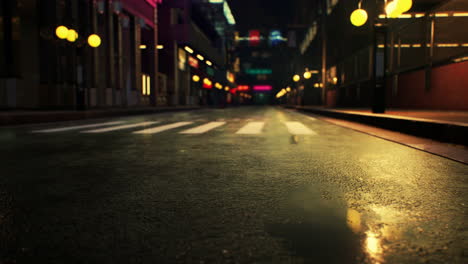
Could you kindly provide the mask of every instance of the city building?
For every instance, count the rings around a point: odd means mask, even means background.
[[[164,93],[163,89],[159,89],[156,81],[157,63],[157,22],[156,11],[160,0],[95,0],[19,1],[2,1],[0,51],[0,107],[8,109],[80,109],[156,105],[155,93]],[[101,43],[97,46],[92,48],[88,38],[92,35]],[[142,50],[143,45],[148,48]]]

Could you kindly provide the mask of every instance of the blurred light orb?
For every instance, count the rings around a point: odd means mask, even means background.
[[[402,13],[406,12],[410,10],[412,6],[412,0],[396,0],[397,2],[397,6],[398,12]]]
[[[401,13],[399,9],[397,7],[397,1],[393,1],[389,3],[388,3],[386,7],[385,8],[386,13],[388,17],[393,18],[397,18]]]
[[[363,9],[357,9],[353,11],[350,17],[350,20],[353,25],[357,27],[359,27],[365,24],[368,18],[368,16],[367,12]]]
[[[193,74],[192,79],[194,82],[199,82],[200,81],[200,77],[198,75],[194,75]]]
[[[303,75],[305,79],[310,79],[312,75],[309,71],[306,71],[306,73],[305,71]]]
[[[88,43],[91,47],[95,48],[100,46],[101,42],[101,38],[96,34],[91,34],[88,38]]]
[[[58,26],[55,31],[57,37],[61,39],[66,39],[68,35],[68,30],[69,32],[68,28],[62,25],[60,26]]]
[[[73,29],[69,29],[71,30],[68,30],[67,35],[67,40],[70,42],[74,42],[76,41],[78,37],[78,33]]]
[[[293,76],[293,80],[294,82],[298,82],[300,80],[300,76],[296,74],[296,75]]]

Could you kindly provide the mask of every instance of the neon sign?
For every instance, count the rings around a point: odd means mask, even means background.
[[[237,87],[237,91],[248,91],[249,90],[249,86],[247,85],[240,85]]]
[[[199,68],[199,64],[198,60],[191,56],[188,56],[188,61],[190,66],[198,69]]]
[[[257,86],[253,86],[253,90],[256,91],[270,91],[272,90],[272,86],[270,85],[255,85]]]

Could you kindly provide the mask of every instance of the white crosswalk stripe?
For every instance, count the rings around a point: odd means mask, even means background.
[[[250,122],[235,133],[237,134],[259,134],[261,133],[264,126],[265,122]]]
[[[96,127],[107,126],[116,125],[124,123],[123,121],[116,121],[112,122],[108,122],[104,123],[92,124],[76,126],[75,126],[64,127],[51,129],[37,130],[31,132],[35,133],[50,133],[61,132],[66,131],[83,129]]]
[[[306,126],[299,122],[284,122],[289,132],[294,135],[316,135],[317,133],[306,127]]]
[[[147,126],[155,124],[160,122],[155,121],[153,122],[144,122],[133,124],[123,125],[119,126],[115,126],[107,128],[94,129],[92,130],[83,131],[80,133],[103,133],[113,131],[126,129],[138,127],[143,126]]]
[[[190,129],[180,132],[182,134],[201,134],[209,131],[215,128],[222,126],[226,124],[226,122],[210,122],[208,123],[203,125]]]
[[[189,125],[193,123],[194,122],[178,122],[176,123],[165,125],[155,127],[133,132],[135,134],[153,134],[176,128]]]

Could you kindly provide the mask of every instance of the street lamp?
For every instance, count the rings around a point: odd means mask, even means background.
[[[78,38],[78,33],[73,29],[69,29],[67,33],[67,35],[66,39],[70,42],[75,42]]]
[[[306,79],[310,79],[312,76],[311,72],[307,70],[306,70],[303,75],[304,78]]]
[[[359,27],[365,24],[368,18],[367,12],[363,9],[360,8],[360,4],[359,3],[359,8],[353,11],[350,17],[350,20],[353,25],[357,27]]]
[[[411,9],[412,5],[412,0],[394,0],[386,4],[385,8],[385,12],[387,16],[391,18],[395,18],[399,17],[402,13],[406,12]],[[363,25],[367,22],[368,17],[367,12],[363,9],[361,7],[362,0],[360,0],[358,4],[358,9],[354,10],[351,14],[350,19],[351,22],[354,26],[359,27]]]
[[[90,46],[94,48],[96,48],[100,46],[101,42],[101,38],[96,34],[91,34],[88,38],[87,40],[89,45]]]
[[[296,75],[293,76],[293,81],[295,82],[299,82],[300,80],[300,76],[296,74]]]
[[[61,39],[66,39],[68,34],[68,28],[62,25],[60,26],[58,26],[55,31],[57,37]]]

